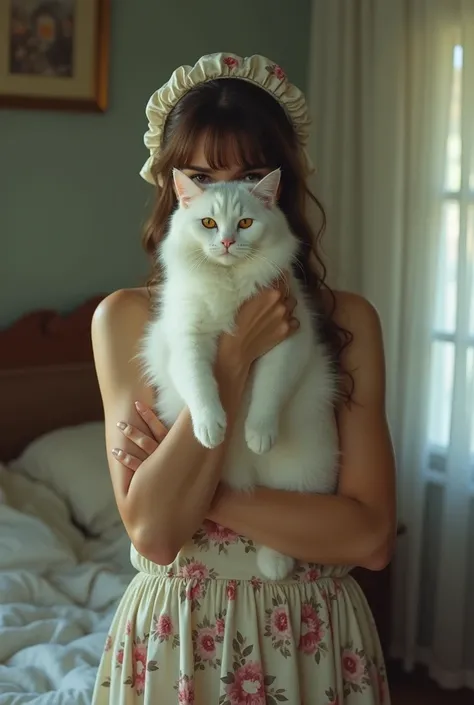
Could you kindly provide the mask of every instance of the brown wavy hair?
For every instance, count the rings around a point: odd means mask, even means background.
[[[336,302],[334,294],[326,283],[326,269],[320,253],[320,242],[325,229],[326,218],[323,206],[307,187],[302,153],[293,125],[276,99],[262,88],[242,79],[228,78],[211,80],[194,87],[173,108],[166,121],[161,150],[152,167],[152,174],[157,185],[154,207],[143,234],[142,243],[153,264],[147,287],[155,287],[160,283],[162,275],[161,267],[155,255],[157,246],[166,235],[169,220],[177,204],[172,177],[172,167],[182,169],[189,166],[199,140],[204,138],[204,153],[210,168],[217,170],[239,166],[244,170],[255,169],[257,165],[269,168],[281,168],[281,192],[279,204],[301,245],[294,272],[314,301],[317,309],[320,332],[330,351],[338,375],[349,377],[350,385],[341,385],[341,394],[349,402],[352,396],[353,380],[349,372],[343,369],[341,361],[342,352],[352,341],[351,333],[337,325],[333,318]],[[306,214],[309,199],[316,205],[321,219],[317,231],[313,232]],[[324,304],[321,293],[324,289],[327,293]]]

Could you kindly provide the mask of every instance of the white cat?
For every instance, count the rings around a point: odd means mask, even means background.
[[[175,169],[174,180],[179,204],[171,219],[168,232],[159,253],[166,274],[156,317],[151,321],[144,337],[141,355],[148,379],[158,392],[157,413],[166,425],[172,425],[185,405],[189,408],[196,438],[206,447],[215,447],[223,441],[226,430],[226,414],[221,404],[213,369],[219,334],[233,331],[236,312],[244,301],[269,284],[285,269],[289,271],[297,253],[298,243],[276,203],[281,170],[273,171],[256,184],[237,182],[217,183],[203,187]],[[297,279],[290,274],[290,289],[297,301],[298,331],[255,362],[244,397],[240,416],[233,431],[222,479],[233,488],[250,490],[257,485],[296,491],[325,493],[334,491],[337,479],[337,435],[334,415],[335,381],[328,354],[317,336],[312,313]],[[266,577],[276,580],[284,578],[294,568],[294,559],[262,546],[257,557],[259,568]]]

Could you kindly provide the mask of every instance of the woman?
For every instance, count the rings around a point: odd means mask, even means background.
[[[340,379],[340,401],[336,410],[341,456],[338,492],[335,496],[309,495],[259,488],[252,494],[233,493],[218,483],[228,440],[213,450],[204,449],[194,438],[189,414],[185,409],[171,429],[165,430],[153,413],[154,395],[144,382],[135,357],[151,308],[161,272],[156,268],[148,288],[114,292],[97,308],[92,329],[95,360],[104,405],[111,474],[118,507],[132,543],[132,563],[139,571],[126,592],[112,626],[99,671],[93,703],[145,703],[213,705],[261,705],[265,703],[374,705],[389,702],[385,670],[373,619],[361,591],[349,574],[351,565],[381,570],[391,558],[395,529],[394,459],[384,409],[384,358],[380,324],[375,310],[361,297],[329,290],[305,210],[310,196],[306,182],[311,166],[305,152],[309,122],[303,94],[288,82],[282,69],[263,57],[218,54],[202,57],[194,67],[180,67],[148,103],[149,129],[144,140],[151,154],[140,174],[156,187],[156,205],[143,241],[150,256],[166,233],[167,222],[176,204],[171,175],[175,166],[200,183],[234,180],[257,181],[276,167],[283,169],[279,203],[301,244],[299,276],[304,280],[318,312],[322,332]],[[291,302],[280,281],[245,304],[238,313],[236,336],[221,336],[215,368],[224,407],[232,426],[253,361],[294,332],[297,324]],[[262,580],[255,561],[255,544],[264,544],[299,560],[295,574],[280,583]]]

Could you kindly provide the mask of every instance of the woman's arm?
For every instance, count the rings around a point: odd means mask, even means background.
[[[173,561],[180,548],[192,535],[203,521],[216,490],[234,420],[246,382],[250,365],[256,355],[262,354],[289,335],[294,329],[287,318],[292,304],[281,304],[282,290],[269,290],[245,304],[238,318],[243,325],[239,325],[235,336],[222,336],[218,347],[216,374],[223,406],[228,416],[226,440],[212,451],[204,447],[195,439],[189,412],[185,409],[159,445],[150,455],[143,451],[139,472],[134,473],[127,464],[127,455],[137,455],[137,446],[116,426],[123,420],[148,434],[149,429],[136,411],[130,414],[137,399],[152,408],[153,392],[144,384],[136,354],[149,314],[149,302],[129,291],[116,292],[101,303],[94,316],[92,327],[94,357],[104,406],[107,449],[119,448],[123,451],[119,456],[111,454],[109,463],[117,504],[126,529],[138,551],[155,562],[166,565]]]
[[[336,496],[312,495],[260,488],[253,493],[235,493],[220,487],[208,517],[259,543],[301,560],[326,564],[359,565],[373,570],[382,569],[391,558],[396,530],[395,462],[385,412],[385,368],[381,329],[377,313],[365,300],[354,295],[342,294],[342,317],[337,321],[353,333],[354,338],[345,355],[344,364],[352,373],[355,387],[352,405],[342,405],[338,415],[340,446],[342,456],[338,492]]]
[[[195,440],[189,411],[185,409],[155,451],[141,463],[139,473],[124,473],[122,464],[112,456],[110,466],[118,507],[129,535],[138,551],[155,562],[166,565],[173,561],[177,551],[199,526],[203,519],[215,492],[227,446],[227,441],[211,451]],[[124,291],[110,297],[101,303],[93,318],[92,333],[95,361],[104,405],[108,451],[118,446],[125,452],[132,451],[131,447],[124,447],[124,439],[115,425],[122,417],[139,427],[143,423],[136,411],[131,418],[130,410],[136,399],[153,406],[151,391],[141,381],[139,364],[135,357],[138,343],[148,316],[146,309],[132,298],[137,294]],[[228,436],[247,378],[247,370],[244,365],[230,357],[230,350],[220,347],[216,367],[216,375],[221,393],[223,406],[228,415]],[[126,415],[120,412],[127,405]]]
[[[195,439],[191,418],[188,409],[183,410],[156,451],[140,465],[140,471],[133,476],[126,499],[129,521],[135,524],[135,544],[138,551],[155,562],[166,565],[172,562],[183,544],[192,536],[202,523],[217,488],[235,417],[247,379],[247,371],[241,366],[230,367],[223,359],[223,355],[218,353],[216,373],[222,404],[227,416],[227,430],[224,442],[212,449],[205,448]]]

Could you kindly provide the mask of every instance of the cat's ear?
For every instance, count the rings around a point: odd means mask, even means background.
[[[173,171],[173,178],[175,190],[180,206],[186,208],[194,198],[198,197],[203,194],[204,190],[194,181],[178,169],[174,168]]]
[[[278,168],[271,172],[258,182],[251,191],[252,195],[253,195],[263,202],[266,207],[270,208],[274,206],[278,199],[281,174],[281,170]]]

